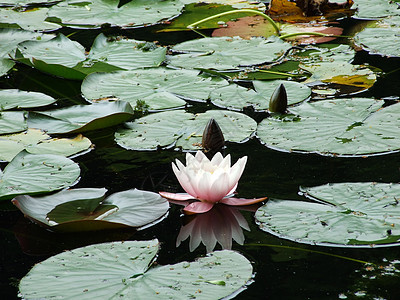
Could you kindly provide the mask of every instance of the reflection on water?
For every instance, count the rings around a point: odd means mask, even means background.
[[[250,231],[249,225],[237,207],[227,206],[223,204],[217,204],[209,211],[205,213],[193,215],[185,215],[184,220],[185,224],[181,228],[176,241],[176,246],[179,247],[182,241],[183,241],[190,237],[189,248],[192,253],[202,242],[205,245],[207,252],[211,252],[216,247],[217,242],[221,245],[222,249],[232,249],[232,240],[236,241],[238,244],[243,245],[245,238],[243,233],[243,229]]]

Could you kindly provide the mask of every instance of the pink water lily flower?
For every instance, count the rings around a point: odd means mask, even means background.
[[[231,158],[229,154],[224,158],[218,151],[210,161],[202,151],[197,151],[195,156],[189,153],[186,154],[186,166],[182,164],[178,159],[176,163],[172,163],[172,167],[175,174],[182,187],[188,194],[177,194],[166,192],[160,192],[160,195],[170,200],[183,201],[194,199],[201,200],[189,204],[183,209],[187,213],[203,213],[208,211],[217,203],[222,203],[228,205],[250,205],[264,200],[267,198],[249,199],[232,198],[244,169],[247,161],[247,156],[241,158],[231,167]]]

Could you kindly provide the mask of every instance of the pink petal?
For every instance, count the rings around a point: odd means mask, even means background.
[[[207,200],[214,202],[218,202],[226,196],[229,192],[231,190],[229,186],[229,175],[226,173],[222,173],[214,182],[211,187],[210,195],[208,199]]]
[[[265,200],[267,199],[267,197],[250,199],[239,198],[235,198],[231,197],[232,198],[225,198],[220,201],[220,203],[226,204],[226,205],[241,206],[254,204]]]
[[[192,199],[194,199],[194,197],[189,194],[183,194],[185,193],[180,194],[167,192],[159,192],[159,194],[163,197],[167,199],[179,201],[184,201]]]
[[[214,205],[213,203],[205,202],[193,202],[184,208],[184,212],[188,214],[204,213],[210,210]]]

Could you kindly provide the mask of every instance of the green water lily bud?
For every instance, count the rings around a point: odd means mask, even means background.
[[[225,141],[221,128],[215,120],[215,119],[211,118],[207,124],[203,132],[202,143],[202,147],[207,151],[218,151],[222,149],[224,147]]]
[[[285,113],[287,108],[288,103],[286,90],[283,84],[280,84],[275,90],[272,95],[270,99],[269,106],[269,112]]]

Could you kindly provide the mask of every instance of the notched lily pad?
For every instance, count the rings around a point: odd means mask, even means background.
[[[52,230],[63,231],[79,231],[96,230],[131,227],[141,227],[157,220],[166,214],[169,208],[168,201],[163,198],[156,193],[134,189],[115,193],[105,198],[106,189],[84,188],[76,189],[66,190],[47,196],[37,197],[33,197],[26,195],[15,197],[12,201],[26,216],[35,222]]]
[[[236,252],[227,250],[214,252],[193,262],[183,262],[172,265],[152,265],[159,248],[158,239],[149,241],[131,241],[97,244],[84,247],[61,253],[46,260],[34,266],[31,270],[21,281],[19,285],[19,290],[23,298],[28,299],[36,298],[49,299],[60,297],[81,299],[83,300],[97,298],[108,299],[118,297],[128,299],[188,299],[192,298],[201,299],[220,299],[239,291],[252,277],[252,267],[249,261],[243,256]]]
[[[16,55],[16,59],[20,61],[36,68],[44,72],[65,78],[82,80],[88,74],[96,72],[110,72],[120,70],[129,70],[139,68],[159,66],[165,59],[166,48],[158,46],[154,43],[150,42],[140,41],[118,37],[112,37],[108,38],[103,34],[98,35],[95,40],[89,53],[87,55],[83,46],[77,42],[73,41],[61,34],[51,40],[46,42],[32,41],[21,43],[18,48],[19,52]]]
[[[89,131],[114,126],[124,122],[132,118],[134,112],[130,104],[124,101],[101,101],[103,102],[86,105],[77,105],[59,109],[40,112],[29,112],[28,119],[29,128],[35,128],[40,129],[50,134],[75,133]]]
[[[0,169],[0,200],[10,199],[18,195],[25,194],[31,195],[41,193],[46,193],[62,189],[73,185],[79,177],[80,173],[80,169],[78,165],[71,160],[63,156],[50,154],[31,154],[25,151],[21,151],[5,168],[2,172]]]
[[[386,18],[379,22],[374,26],[364,28],[363,30],[355,35],[354,40],[357,46],[361,47],[363,50],[367,51],[371,54],[374,54],[391,57],[400,57],[400,50],[398,46],[400,43],[400,16],[390,18]]]
[[[215,78],[198,76],[199,71],[189,70],[175,70],[164,68],[155,68],[142,70],[124,71],[104,74],[98,73],[92,74],[86,77],[82,84],[82,94],[90,101],[96,101],[96,99],[107,97],[116,97],[121,100],[128,101],[133,107],[137,106],[138,101],[144,101],[150,110],[158,110],[182,107],[187,103],[184,99],[188,99],[205,102],[209,97],[211,91],[218,87],[228,85],[227,81]]]
[[[39,130],[33,129],[28,129],[27,131],[20,133],[9,135],[0,135],[0,160],[6,161],[10,161],[21,151],[25,149],[28,152],[34,154],[54,154],[66,156],[69,156],[80,153],[89,149],[92,145],[91,141],[87,138],[80,135],[73,138],[51,138],[50,136]]]
[[[222,131],[225,141],[234,142],[241,142],[245,141],[253,134],[256,127],[256,122],[251,118],[241,113],[218,110],[210,110],[204,113],[194,115],[180,110],[176,110],[152,114],[138,119],[132,122],[126,123],[126,129],[119,129],[115,134],[115,140],[120,146],[129,150],[155,150],[159,148],[179,147],[185,150],[194,150],[201,149],[202,135],[205,127],[211,118],[215,119],[218,123]]]
[[[236,110],[240,110],[247,106],[251,106],[255,108],[255,110],[266,110],[268,107],[270,99],[275,89],[282,83],[283,83],[288,95],[288,104],[291,105],[298,103],[308,98],[311,94],[311,89],[305,85],[297,82],[276,80],[272,81],[261,81],[255,80],[253,82],[254,90],[237,85],[234,84],[214,90],[210,95],[211,101],[214,105],[225,108]]]
[[[393,245],[399,245],[400,239],[400,207],[399,202],[400,184],[367,183],[343,183],[331,184],[310,188],[301,188],[306,197],[318,201],[318,203],[292,200],[271,200],[257,211],[255,216],[261,229],[275,235],[302,243],[332,246],[344,246],[372,247],[376,245],[388,246]]]
[[[154,0],[138,0],[127,2],[120,6],[119,1],[99,0],[88,0],[84,1],[66,0],[52,7],[49,12],[49,16],[58,20],[64,25],[71,27],[88,28],[99,27],[103,24],[109,24],[124,27],[135,27],[152,24],[177,16],[183,8],[184,4],[178,0],[170,0],[166,1]]]
[[[323,100],[312,103],[304,103],[289,110],[293,114],[285,117],[272,116],[263,120],[257,127],[257,136],[266,146],[280,151],[313,152],[324,155],[361,156],[389,153],[400,150],[400,139],[398,134],[400,126],[400,103],[383,107],[384,102],[368,98],[354,98],[352,99],[341,99]]]
[[[240,68],[244,66],[255,65],[276,61],[282,55],[291,47],[291,44],[284,42],[278,38],[274,37],[267,39],[257,37],[247,40],[237,37],[230,38],[224,37],[213,37],[211,38],[204,38],[188,41],[175,45],[171,50],[184,53],[168,56],[168,63],[173,66],[191,69],[196,68],[212,69],[223,70]]]

